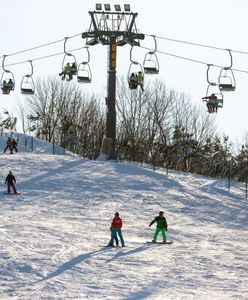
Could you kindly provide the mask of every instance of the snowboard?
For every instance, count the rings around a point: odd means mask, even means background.
[[[164,245],[168,244],[172,244],[173,242],[174,241],[169,241],[169,240],[165,242],[160,241],[162,242],[158,241],[160,242],[147,241],[146,243],[153,244],[166,244]]]
[[[126,246],[127,245],[123,246],[112,246],[106,245],[102,247],[113,249],[113,248],[116,249],[121,248],[125,248]]]

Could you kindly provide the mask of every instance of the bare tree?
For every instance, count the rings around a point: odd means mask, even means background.
[[[86,95],[82,94],[78,85],[73,83],[64,83],[57,79],[48,78],[47,80],[38,80],[36,86],[36,93],[29,101],[29,114],[27,117],[32,124],[30,130],[34,129],[37,137],[42,138],[50,142],[54,142],[76,153],[85,155],[90,158],[95,158],[99,155],[101,143],[105,126],[102,109],[95,95],[90,98]]]
[[[6,118],[1,121],[0,126],[1,127],[3,127],[10,130],[16,131],[17,117],[15,117],[12,115],[6,110],[3,111],[4,115],[6,115]]]
[[[179,169],[190,170],[196,167],[199,159],[198,153],[205,141],[210,136],[214,136],[216,129],[213,121],[206,112],[202,108],[192,104],[191,100],[187,95],[178,93],[173,90],[168,90],[163,82],[159,81],[155,81],[153,85],[146,87],[145,92],[142,93],[138,90],[129,90],[123,79],[119,81],[119,90],[117,102],[118,130],[118,150],[121,155],[127,159],[140,160],[161,165],[165,164]]]

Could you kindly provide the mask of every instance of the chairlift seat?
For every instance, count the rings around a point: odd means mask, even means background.
[[[7,83],[3,82],[5,83],[2,83],[2,87],[6,89],[13,90],[14,90],[14,83],[12,83],[6,82]]]
[[[10,89],[6,87],[2,87],[1,90],[2,88],[2,94],[9,94],[10,93]]]
[[[87,76],[78,76],[77,78],[78,82],[89,83],[91,83],[91,79]]]
[[[159,73],[158,69],[155,68],[157,67],[144,67],[144,72],[147,74],[158,74]]]
[[[219,84],[219,87],[221,91],[235,91],[235,86],[234,86],[231,84]]]
[[[132,89],[137,89],[138,85],[137,82],[130,80],[129,81],[129,88]]]
[[[218,108],[222,108],[223,106],[223,99],[217,99],[216,104],[217,109]]]
[[[33,95],[34,94],[34,90],[30,88],[21,88],[21,92],[22,94]]]
[[[207,106],[210,106],[218,108],[222,108],[223,106],[223,99],[219,98],[221,99],[217,99],[213,100],[209,99],[207,102]]]
[[[71,68],[70,71],[71,76],[72,75],[76,75],[77,73],[77,69],[75,68]]]

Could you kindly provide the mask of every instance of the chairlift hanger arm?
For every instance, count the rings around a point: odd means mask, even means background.
[[[209,76],[209,71],[211,66],[214,66],[211,64],[207,64],[207,66],[208,66],[206,75],[207,77],[207,81],[209,84],[210,85],[215,86],[216,84],[217,83],[211,82],[210,83]]]
[[[69,38],[70,37],[65,37],[64,44],[64,53],[69,56],[72,56],[72,54],[66,51],[66,45],[67,41]]]
[[[138,62],[133,60],[132,57],[133,44],[130,49],[130,60],[132,63],[137,65],[138,63]]]
[[[11,72],[9,70],[5,69],[5,58],[9,55],[3,55],[2,66],[3,71],[9,73],[7,72]]]
[[[227,52],[228,50],[230,57],[230,66],[228,67],[224,67],[225,70],[228,70],[232,68],[233,64],[233,60],[232,56],[231,51],[230,49],[226,49]]]
[[[26,77],[32,77],[33,73],[33,67],[32,60],[27,61],[30,63],[31,67],[31,73],[26,75]]]
[[[87,52],[87,61],[83,62],[83,64],[88,64],[90,61],[90,53],[88,48],[90,47],[86,46],[85,48]]]
[[[150,51],[149,54],[155,54],[157,51],[157,41],[155,35],[152,35],[152,38],[153,36],[155,46],[153,51]]]

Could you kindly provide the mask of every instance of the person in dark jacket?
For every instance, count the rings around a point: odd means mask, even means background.
[[[13,154],[12,149],[13,144],[12,141],[11,137],[8,137],[7,141],[6,142],[6,146],[4,150],[4,153],[6,153],[7,149],[9,149],[11,154]]]
[[[14,175],[13,175],[11,171],[10,170],[5,180],[5,184],[7,184],[7,189],[8,189],[7,191],[9,195],[10,193],[10,192],[11,187],[16,195],[17,194],[16,187],[15,188],[16,180]]]
[[[17,146],[17,142],[13,137],[12,140],[12,149],[11,147],[12,153],[14,149],[17,154],[18,151]]]
[[[149,228],[152,224],[157,223],[157,225],[153,238],[153,242],[156,242],[157,240],[157,238],[160,232],[162,233],[163,242],[166,242],[166,234],[168,226],[167,223],[165,216],[164,218],[164,213],[165,212],[161,211],[159,212],[159,216],[155,217],[155,219],[150,223]]]
[[[119,214],[120,213],[116,212],[111,224],[111,238],[109,242],[108,246],[113,246],[113,244],[115,237],[117,234],[117,232],[120,239],[122,247],[126,246],[122,235],[122,229],[121,231],[122,225],[122,220],[119,216]]]

